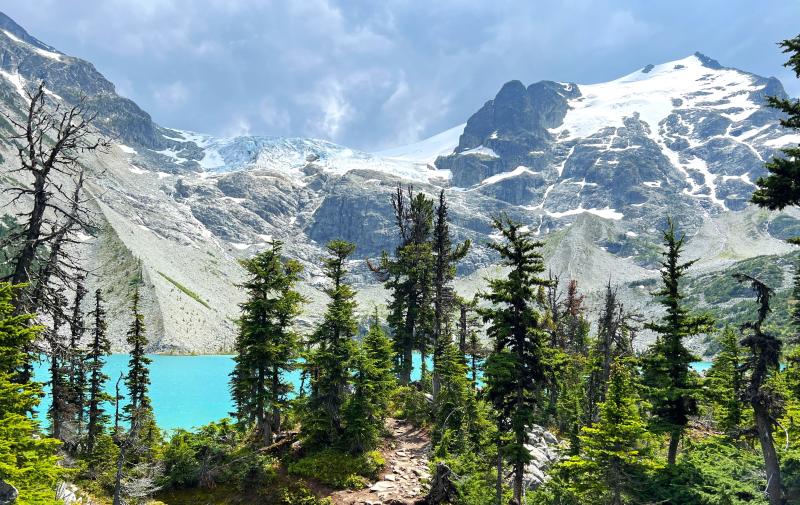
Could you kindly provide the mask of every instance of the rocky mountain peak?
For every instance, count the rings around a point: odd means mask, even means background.
[[[25,29],[18,24],[11,18],[0,11],[0,30],[6,37],[19,42],[23,42],[31,45],[37,48],[59,54],[64,54],[61,53],[51,46],[45,44],[29,34]]]

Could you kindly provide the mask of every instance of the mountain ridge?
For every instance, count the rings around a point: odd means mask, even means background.
[[[111,315],[123,324],[133,269],[143,272],[145,314],[153,322],[152,350],[162,352],[224,352],[232,345],[243,273],[236,260],[254,253],[274,239],[284,241],[286,253],[304,264],[303,289],[312,302],[302,324],[312,324],[324,299],[320,262],[326,241],[340,237],[358,244],[357,259],[351,266],[363,314],[386,296],[363,262],[396,245],[389,196],[400,183],[433,196],[444,188],[450,203],[455,236],[476,243],[459,271],[458,290],[466,295],[477,291],[484,275],[498,274],[494,255],[480,244],[493,239],[490,216],[505,212],[547,239],[548,261],[556,274],[577,278],[583,289],[595,298],[612,274],[618,277],[624,297],[631,307],[651,310],[640,286],[657,276],[659,234],[669,209],[690,237],[687,246],[704,275],[720,271],[727,265],[769,252],[786,255],[792,252],[775,231],[800,224],[794,213],[769,214],[747,206],[747,199],[767,159],[792,138],[778,125],[779,114],[765,106],[765,95],[784,93],[779,81],[725,67],[699,53],[671,62],[646,66],[610,82],[585,85],[544,81],[527,85],[511,80],[463,124],[408,146],[368,153],[318,139],[253,136],[224,138],[162,127],[132,101],[117,95],[113,86],[90,63],[64,54],[56,60],[38,52],[50,47],[14,28],[0,15],[0,106],[9,113],[20,114],[21,87],[43,77],[55,101],[75,102],[83,92],[102,132],[115,138],[114,148],[86,159],[98,227],[88,232],[84,246],[87,264],[102,265],[103,278],[90,281],[110,291]],[[4,168],[14,161],[13,149],[4,141],[0,147]],[[735,244],[752,244],[750,251]]]

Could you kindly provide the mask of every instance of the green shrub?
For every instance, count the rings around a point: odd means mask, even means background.
[[[338,489],[360,489],[366,486],[367,482],[378,478],[378,474],[385,465],[385,461],[382,455],[377,451],[372,451],[356,456],[331,449],[327,449],[304,456],[298,460],[288,465],[288,472],[293,475],[315,479],[322,483]]]
[[[426,393],[410,386],[401,386],[395,390],[392,400],[393,411],[396,418],[404,419],[408,422],[417,427],[425,425],[429,420],[431,416],[431,408],[427,399]]]

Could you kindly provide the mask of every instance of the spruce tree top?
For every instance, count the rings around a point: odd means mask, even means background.
[[[783,157],[775,157],[764,165],[769,172],[768,176],[759,178],[756,182],[758,188],[752,195],[751,202],[771,210],[780,210],[788,206],[800,205],[800,146],[782,148]],[[783,127],[800,131],[800,101],[795,99],[785,99],[773,96],[768,98],[769,105],[787,114],[786,118],[779,121]],[[792,69],[800,79],[800,36],[791,39],[782,41],[779,45],[783,48],[783,52],[791,54],[790,59],[783,65]],[[793,238],[791,242],[798,243],[799,238]]]

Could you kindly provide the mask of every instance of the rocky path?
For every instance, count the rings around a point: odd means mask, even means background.
[[[425,494],[424,480],[429,480],[428,464],[430,449],[430,440],[427,432],[395,419],[389,419],[386,425],[392,435],[383,452],[387,464],[381,475],[381,479],[365,489],[357,491],[338,491],[332,494],[331,498],[334,505],[347,505],[412,504]]]

